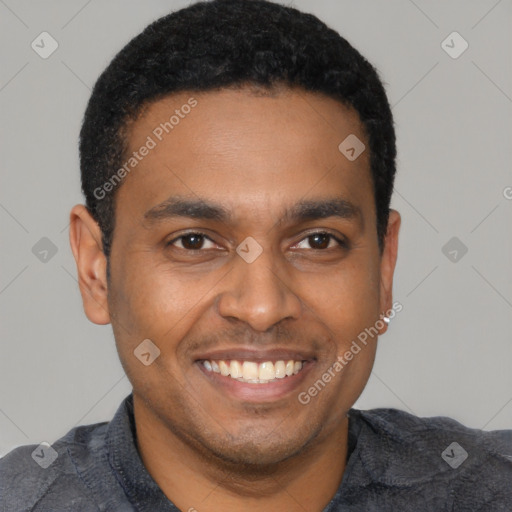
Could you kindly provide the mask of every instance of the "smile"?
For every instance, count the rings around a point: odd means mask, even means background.
[[[216,373],[225,377],[229,377],[238,381],[251,384],[265,384],[278,381],[299,373],[303,368],[305,362],[297,360],[287,360],[267,361],[259,362],[255,361],[225,360],[205,360],[201,363],[208,372]]]

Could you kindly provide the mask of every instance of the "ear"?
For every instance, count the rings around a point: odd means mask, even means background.
[[[85,313],[87,317],[91,322],[102,325],[110,323],[110,316],[108,308],[107,296],[106,259],[102,249],[101,232],[100,227],[84,205],[77,205],[72,208],[70,215],[70,229],[69,234],[71,247],[77,266],[78,280]]]
[[[380,309],[383,314],[392,309],[392,291],[394,271],[397,258],[398,248],[398,238],[401,221],[401,217],[398,211],[390,209],[386,236],[384,242],[383,252],[381,256],[380,269],[380,274],[381,278],[380,285]],[[386,325],[379,334],[383,334],[387,329]]]

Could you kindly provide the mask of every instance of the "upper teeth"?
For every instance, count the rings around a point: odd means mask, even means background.
[[[258,383],[267,383],[273,380],[282,378],[296,374],[302,369],[303,365],[302,361],[288,360],[289,361],[280,360],[275,362],[269,361],[265,361],[260,363],[251,361],[225,360],[216,361],[212,360],[204,360],[202,363],[207,370],[245,382]]]

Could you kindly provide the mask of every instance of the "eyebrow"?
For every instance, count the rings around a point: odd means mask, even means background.
[[[177,217],[184,217],[202,220],[213,220],[229,224],[233,217],[230,211],[218,203],[203,199],[188,199],[177,196],[173,196],[148,210],[144,215],[144,219],[151,224],[157,222]],[[348,220],[357,220],[362,221],[362,213],[360,208],[351,202],[342,198],[333,198],[322,200],[302,200],[287,209],[277,223],[278,226],[287,223],[299,222],[336,217]]]
[[[173,196],[147,211],[144,215],[144,219],[153,222],[176,217],[185,217],[199,219],[214,220],[224,222],[228,222],[232,217],[228,210],[222,206],[212,202],[202,199],[194,199],[192,200]]]

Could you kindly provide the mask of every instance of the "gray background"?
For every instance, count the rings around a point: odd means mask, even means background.
[[[453,1],[310,1],[296,0],[292,5],[315,14],[346,37],[379,69],[393,106],[398,138],[398,173],[392,206],[401,212],[403,220],[394,291],[403,308],[379,342],[376,365],[369,383],[356,408],[396,407],[421,416],[448,415],[472,427],[489,429],[512,428],[512,329],[512,199],[511,153],[512,117],[512,4],[511,0]],[[69,209],[83,200],[80,193],[77,139],[84,108],[95,80],[114,54],[153,19],[190,3],[183,1],[46,1],[0,0],[0,55],[1,161],[0,218],[2,238],[0,286],[1,329],[0,384],[0,456],[19,444],[53,442],[75,425],[108,420],[131,389],[116,355],[111,327],[91,324],[83,313],[67,231]],[[30,43],[43,31],[49,32],[60,46],[46,61],[33,51]],[[457,59],[450,58],[440,43],[455,30],[469,43],[469,48]],[[31,250],[42,237],[50,238],[58,252],[43,263]],[[454,263],[441,249],[455,235],[469,250]]]

